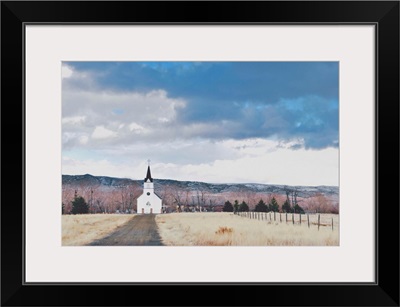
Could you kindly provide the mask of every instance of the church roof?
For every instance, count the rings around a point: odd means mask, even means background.
[[[155,192],[154,193],[157,197],[161,199],[161,196]]]
[[[145,177],[144,182],[148,182],[146,181],[150,180],[150,182],[153,182],[153,178],[151,177],[150,166],[148,166],[146,178]]]

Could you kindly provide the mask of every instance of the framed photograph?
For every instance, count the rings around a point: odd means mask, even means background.
[[[1,304],[5,306],[98,306],[149,305],[330,306],[399,306],[399,1],[332,2],[328,1],[188,2],[73,2],[1,2],[2,142],[1,266]],[[157,295],[140,294],[153,290]]]

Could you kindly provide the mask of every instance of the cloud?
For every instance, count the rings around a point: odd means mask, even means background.
[[[294,169],[305,172],[307,168],[314,171],[313,163],[322,168],[331,161],[317,160],[324,157],[337,164],[338,157],[327,152],[337,152],[339,144],[338,79],[338,64],[333,62],[253,62],[64,62],[62,68],[62,136],[63,156],[76,160],[75,165],[92,170],[98,161],[107,161],[107,171],[118,174],[117,165],[130,170],[149,158],[157,163],[160,173],[167,175],[166,170],[172,170],[176,178],[206,178],[210,181],[227,180],[239,181],[251,179],[251,172],[255,179],[271,182],[290,175],[285,169],[279,174],[276,165],[289,167],[290,163],[278,157],[276,152],[287,159],[298,159],[304,156],[303,166],[295,165]],[[306,174],[303,182],[315,182],[318,174],[321,182],[336,181],[330,170],[323,173],[318,172]],[[262,176],[253,174],[262,169],[256,165],[275,165]],[[241,170],[246,164],[251,171]],[[232,173],[234,169],[241,171],[236,174]],[[69,170],[78,170],[70,165]],[[329,173],[330,178],[322,178]]]
[[[71,124],[73,125],[83,123],[85,120],[86,116],[73,116],[71,117],[66,117],[62,118],[62,123],[63,125],[67,124]]]
[[[63,147],[72,148],[81,144],[78,139],[82,134],[91,135],[85,144],[90,147],[123,145],[127,143],[144,141],[148,142],[160,140],[173,139],[180,135],[186,135],[180,132],[180,126],[176,121],[176,117],[179,110],[185,107],[186,103],[183,99],[171,99],[164,90],[154,90],[146,93],[128,92],[118,92],[65,89],[63,93],[62,116]],[[100,143],[95,141],[100,139],[104,140]],[[103,143],[107,138],[110,143]],[[121,111],[115,113],[116,109]]]
[[[102,126],[97,126],[93,132],[92,134],[92,138],[95,139],[105,139],[112,138],[117,136],[116,132],[110,130]]]
[[[65,174],[75,175],[78,174],[91,174],[97,176],[106,176],[126,178],[132,178],[131,176],[134,174],[140,175],[139,174],[132,165],[122,165],[106,159],[99,160],[85,159],[76,159],[64,156],[62,160],[62,173]]]
[[[89,140],[89,137],[85,135],[83,135],[79,137],[79,140],[80,144],[84,145],[85,143],[86,145]]]
[[[260,139],[249,139],[241,141],[229,140],[209,150],[227,150],[235,153],[230,156],[221,156],[217,159],[211,159],[207,162],[187,161],[180,151],[190,150],[190,144],[187,149],[184,144],[179,145],[175,144],[175,155],[182,158],[174,160],[165,159],[165,155],[161,155],[161,161],[155,152],[149,151],[147,156],[143,155],[129,161],[118,159],[111,155],[106,159],[95,160],[89,159],[75,160],[64,156],[63,165],[63,174],[80,174],[89,173],[95,175],[105,175],[141,179],[144,175],[147,157],[152,160],[152,174],[156,178],[199,181],[217,183],[261,183],[295,185],[338,185],[338,149],[330,148],[319,150],[307,150],[303,148],[294,151],[289,148],[292,144],[278,146],[278,142],[268,141]],[[205,148],[202,153],[208,150],[207,144],[199,144],[198,149]],[[188,154],[195,154],[192,150]]]
[[[288,141],[294,138],[304,138],[306,148],[338,147],[338,64],[333,62],[234,62],[208,62],[204,63],[188,62],[156,62],[130,63],[68,62],[67,68],[73,72],[71,77],[63,81],[63,117],[81,117],[83,113],[91,120],[86,124],[92,126],[103,125],[110,130],[115,129],[115,125],[126,125],[134,135],[148,132],[147,140],[201,137],[218,139],[225,138],[233,138],[240,139],[254,137],[279,138]],[[120,137],[121,142],[133,140],[124,132]],[[133,122],[142,128],[134,129],[129,125]]]
[[[70,78],[72,76],[73,72],[73,71],[70,67],[66,65],[62,65],[62,78]]]
[[[194,98],[201,97],[206,100],[217,101],[223,100],[230,101],[234,100],[243,101],[264,101],[270,104],[275,102],[282,98],[282,94],[289,99],[312,94],[332,99],[338,99],[338,62],[68,62],[69,67],[73,67],[77,71],[96,76],[96,81],[100,88],[119,91],[148,91],[155,88],[165,89],[173,97],[180,96]]]
[[[133,122],[128,126],[129,128],[129,130],[135,133],[139,134],[144,132],[147,130],[144,127],[134,122]]]

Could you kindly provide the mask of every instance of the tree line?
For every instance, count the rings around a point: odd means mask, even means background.
[[[252,211],[259,212],[272,212],[293,213],[305,213],[304,209],[297,203],[291,204],[289,196],[285,201],[280,208],[280,206],[274,196],[268,204],[262,199],[258,202]],[[239,204],[238,200],[235,200],[233,204],[228,200],[224,204],[222,211],[225,212],[249,212],[250,209],[247,203],[243,201]]]
[[[236,211],[241,212],[248,211],[267,212],[271,211],[278,212],[299,213],[304,212],[327,213],[338,213],[338,204],[335,204],[321,193],[317,193],[310,197],[304,198],[299,198],[296,190],[292,189],[286,189],[286,195],[273,193],[269,194],[263,193],[252,193],[240,191],[225,193],[213,194],[203,190],[196,190],[192,191],[188,189],[171,186],[166,185],[158,188],[156,186],[156,192],[162,200],[166,212],[222,211],[231,212]],[[137,199],[142,193],[142,187],[138,184],[131,184],[131,185],[112,187],[82,185],[82,186],[63,185],[62,192],[62,214],[90,213],[92,214],[99,213],[136,213]]]

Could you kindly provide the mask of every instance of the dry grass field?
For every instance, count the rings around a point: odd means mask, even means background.
[[[84,245],[101,238],[108,234],[134,217],[134,215],[110,214],[87,214],[83,215],[62,215],[62,245],[67,246]]]
[[[254,219],[238,216],[231,213],[173,213],[156,215],[156,221],[163,244],[170,246],[290,246],[339,246],[339,216],[335,214],[321,214],[319,232],[317,224],[318,220],[317,215],[310,215],[310,229],[307,224],[307,217],[303,214],[301,226],[299,222],[299,214],[295,215],[295,224],[292,223],[292,215],[288,213],[288,223],[285,215],[277,213],[274,220],[274,215],[268,213]],[[62,246],[74,246],[85,245],[104,237],[136,216],[134,215],[110,214],[90,214],[86,215],[62,215]],[[334,229],[330,227],[333,219]]]
[[[299,224],[298,215],[295,216],[295,224],[293,225],[291,218],[292,214],[288,214],[288,223],[282,213],[282,223],[278,213],[276,216],[276,222],[271,214],[272,221],[267,213],[261,220],[237,216],[232,213],[173,213],[171,214],[157,215],[156,220],[162,240],[165,245],[176,246],[291,246],[326,246],[328,245],[339,246],[339,216],[334,214],[321,214],[321,226],[318,232],[317,220],[318,221],[317,215],[310,215],[310,228],[308,228],[307,221],[307,217],[303,215],[302,224]],[[331,223],[333,217],[334,229],[332,232]]]

